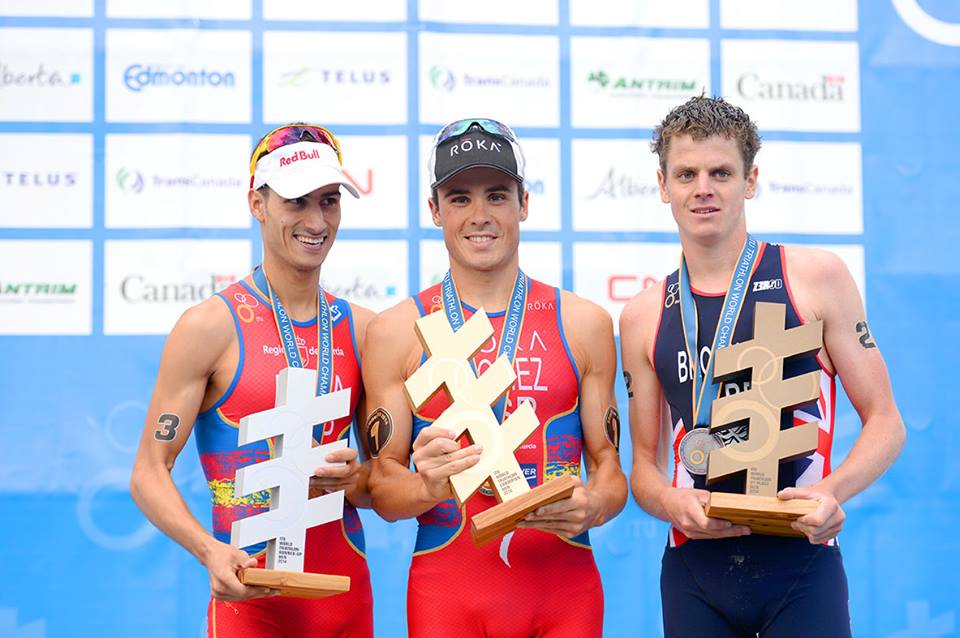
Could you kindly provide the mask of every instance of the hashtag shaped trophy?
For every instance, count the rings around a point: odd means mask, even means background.
[[[494,332],[484,309],[480,309],[455,333],[442,310],[418,319],[415,330],[428,359],[405,383],[405,391],[414,410],[418,410],[438,392],[445,391],[452,403],[431,426],[451,430],[455,439],[465,435],[471,443],[481,445],[483,449],[478,464],[450,477],[452,490],[460,507],[485,483],[489,484],[499,504],[472,517],[471,528],[475,543],[481,545],[514,529],[522,518],[540,506],[570,497],[577,484],[568,474],[531,489],[513,452],[540,426],[530,402],[524,402],[500,425],[491,406],[506,393],[516,380],[516,374],[506,356],[502,355],[479,377],[469,362]]]
[[[819,424],[815,421],[780,430],[781,412],[818,399],[820,388],[820,370],[787,379],[783,378],[784,358],[816,352],[822,347],[822,320],[785,330],[785,304],[756,303],[753,339],[720,349],[715,354],[715,379],[720,379],[748,369],[753,373],[749,390],[718,399],[713,403],[710,424],[711,433],[748,421],[748,440],[719,448],[709,453],[707,471],[708,484],[746,469],[746,494],[712,493],[706,509],[707,515],[748,526],[756,533],[783,536],[804,536],[790,527],[792,521],[816,509],[816,501],[805,499],[780,500],[776,498],[780,462],[806,456],[817,449]]]
[[[241,548],[267,541],[266,569],[248,568],[241,570],[239,577],[244,584],[268,587],[280,591],[280,595],[304,598],[319,598],[349,591],[350,577],[303,572],[307,529],[343,518],[344,491],[339,491],[313,498],[308,497],[310,479],[316,467],[334,465],[324,460],[327,454],[346,447],[346,440],[313,447],[313,426],[347,416],[350,412],[350,389],[316,396],[317,371],[303,368],[285,368],[276,377],[276,408],[245,416],[239,423],[239,446],[274,437],[273,458],[241,468],[236,474],[235,494],[238,498],[262,490],[270,490],[270,510],[232,522],[231,544]]]

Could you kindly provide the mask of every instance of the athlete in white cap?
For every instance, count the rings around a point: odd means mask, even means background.
[[[372,636],[372,600],[361,525],[355,507],[368,507],[367,470],[350,447],[327,455],[326,461],[341,464],[316,469],[310,492],[346,490],[343,519],[307,530],[304,571],[351,577],[350,592],[319,600],[273,597],[270,590],[242,585],[237,574],[240,568],[264,566],[264,544],[240,549],[229,545],[232,522],[267,510],[271,504],[268,490],[246,496],[234,493],[234,479],[238,468],[273,457],[273,442],[261,441],[238,448],[237,425],[244,416],[275,407],[275,376],[287,366],[318,369],[318,394],[350,387],[351,412],[363,405],[358,356],[366,325],[373,313],[320,290],[320,271],[333,243],[340,221],[341,187],[356,197],[358,193],[342,173],[339,142],[329,131],[317,126],[294,124],[278,128],[261,138],[251,158],[250,211],[261,227],[264,261],[248,276],[185,312],[167,340],[131,480],[131,494],[150,521],[190,552],[208,569],[212,594],[208,610],[208,633],[212,636]],[[169,473],[195,425],[198,450],[213,500],[213,534],[209,533],[188,510]],[[354,414],[313,428],[315,442],[323,444],[347,437]]]

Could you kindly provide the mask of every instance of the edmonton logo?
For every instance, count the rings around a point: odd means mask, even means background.
[[[147,88],[184,87],[196,88],[201,87],[227,88],[234,87],[236,83],[234,72],[203,69],[186,69],[178,67],[171,69],[157,65],[132,64],[126,68],[123,75],[124,85],[130,90],[138,93]]]

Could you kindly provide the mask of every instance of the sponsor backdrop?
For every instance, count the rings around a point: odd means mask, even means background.
[[[764,239],[825,246],[845,259],[865,296],[875,337],[884,350],[910,436],[897,465],[876,485],[847,504],[848,521],[841,539],[849,576],[854,635],[906,638],[956,635],[959,606],[946,582],[960,568],[957,503],[958,418],[946,407],[954,349],[940,344],[958,325],[947,317],[958,307],[956,247],[960,226],[948,208],[955,174],[957,72],[960,67],[960,8],[948,0],[672,0],[488,0],[483,4],[404,0],[333,3],[298,0],[47,0],[0,0],[0,434],[0,489],[8,566],[0,585],[0,635],[24,638],[71,636],[201,636],[205,622],[206,574],[196,561],[146,522],[126,493],[128,477],[165,335],[182,311],[244,275],[259,258],[260,240],[245,205],[248,149],[265,130],[293,119],[322,122],[343,136],[346,172],[364,198],[345,201],[342,229],[322,278],[328,290],[379,311],[440,278],[446,267],[440,235],[427,216],[425,165],[431,136],[444,121],[474,114],[499,118],[518,129],[529,159],[530,214],[520,259],[531,274],[595,300],[616,318],[629,297],[676,268],[679,247],[668,208],[659,201],[649,140],[652,128],[673,105],[699,93],[720,94],[750,111],[763,130],[759,196],[747,206],[750,225]],[[591,533],[605,586],[607,636],[659,634],[658,573],[666,526],[630,504],[618,519]],[[389,525],[364,511],[379,636],[403,636],[406,573],[414,535],[410,522]],[[172,473],[201,521],[211,518],[207,489],[190,443]],[[860,425],[848,401],[840,401],[835,457],[844,457]]]

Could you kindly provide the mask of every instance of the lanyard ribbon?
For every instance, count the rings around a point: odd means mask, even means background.
[[[697,348],[698,340],[698,317],[696,304],[692,292],[685,258],[681,255],[680,277],[681,317],[689,362],[692,369],[693,384],[692,393],[694,427],[706,427],[709,423],[712,404],[719,393],[720,385],[714,381],[714,363],[713,356],[718,350],[730,344],[743,306],[751,276],[759,254],[759,242],[748,234],[726,292],[719,321],[716,330],[705,373],[701,369]]]
[[[529,280],[522,270],[519,270],[510,299],[501,333],[497,357],[506,354],[509,364],[513,366],[525,313],[526,301],[529,290]],[[449,270],[442,280],[441,295],[445,313],[449,323],[455,332],[459,330],[465,322],[462,304]],[[493,409],[498,422],[502,422],[509,391],[494,405]],[[476,368],[472,360],[469,362],[475,374]]]
[[[317,394],[322,395],[333,391],[333,348],[332,325],[329,305],[321,288],[318,287],[317,318],[318,341]],[[273,308],[275,320],[289,367],[300,368],[304,367],[297,343],[291,319],[279,298],[274,295],[270,284],[261,266],[255,269],[253,275],[254,283],[262,290],[266,290]]]

